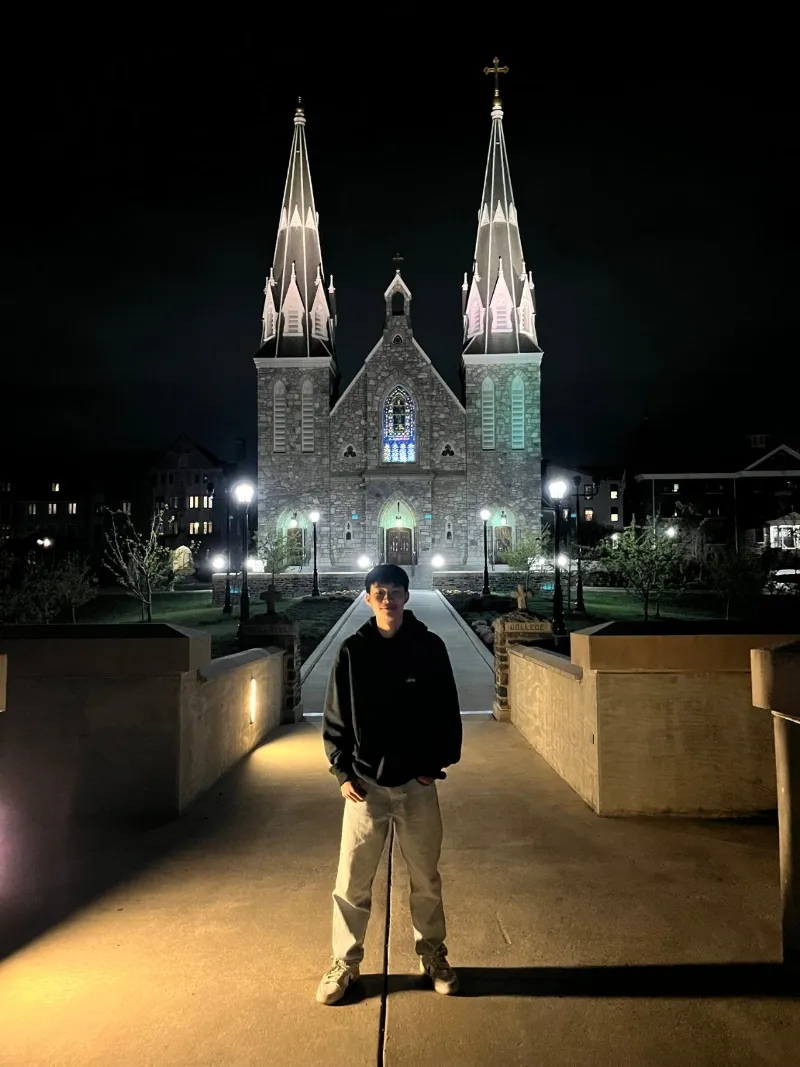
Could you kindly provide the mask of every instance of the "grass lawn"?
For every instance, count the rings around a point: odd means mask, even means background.
[[[585,614],[568,614],[566,600],[564,606],[566,627],[569,631],[578,630],[604,622],[617,621],[643,621],[642,603],[622,590],[597,588],[584,592]],[[724,619],[719,599],[707,592],[699,591],[684,594],[678,597],[663,597],[660,608],[660,619],[699,620]],[[481,599],[475,594],[462,593],[447,596],[459,614],[470,624],[481,619],[490,625],[496,617],[516,607],[516,602],[508,596],[499,595],[481,600],[484,606],[467,608],[467,604]],[[761,620],[770,619],[780,626],[797,626],[800,622],[796,616],[800,607],[800,598],[780,597],[763,597]],[[552,601],[550,597],[528,596],[528,609],[552,619]],[[651,605],[650,618],[655,619],[655,607]]]
[[[238,651],[237,637],[238,615],[223,616],[220,606],[211,604],[211,591],[179,591],[155,594],[153,602],[153,621],[207,630],[211,636],[212,657],[216,658]],[[345,595],[323,596],[318,598],[306,597],[281,600],[277,601],[277,611],[300,623],[301,655],[304,662],[354,599]],[[141,610],[137,600],[121,591],[101,594],[78,612],[77,621],[87,623],[128,623],[141,621]],[[251,615],[261,614],[266,608],[257,600],[251,607]]]

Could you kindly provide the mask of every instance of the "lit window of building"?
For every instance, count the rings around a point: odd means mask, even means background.
[[[52,485],[52,492],[59,492],[60,490],[60,483],[58,482],[53,482]]]
[[[676,493],[679,492],[679,483],[673,483],[673,489],[672,491]]]
[[[29,503],[27,506],[27,514],[33,516],[37,515],[37,507],[36,503]]]
[[[194,509],[199,508],[200,497],[193,495],[188,497],[188,507]]]
[[[131,512],[131,501],[123,501],[121,504],[121,509],[123,513],[130,516]]]
[[[77,503],[71,501],[68,505],[68,514],[73,515],[77,514]]]
[[[584,519],[587,521],[592,521],[594,517],[594,510],[591,508],[584,508]]]
[[[204,509],[213,509],[213,495],[208,496],[204,496],[203,501],[203,505]]]
[[[618,490],[618,485],[611,484],[610,493],[610,500],[617,500],[619,495]]]
[[[383,444],[382,457],[384,462],[403,463],[416,462],[416,443],[415,410],[411,394],[403,386],[396,386],[385,400],[383,414]]]
[[[11,483],[7,481],[0,481],[0,491],[5,492],[11,492]]]
[[[200,528],[200,523],[196,521],[189,524],[189,531],[190,535],[195,535],[199,534]]]
[[[619,512],[616,510],[612,510],[610,516],[611,522],[615,523],[619,521]]]
[[[48,507],[48,515],[57,515],[57,503],[53,502],[49,502]]]
[[[594,484],[585,484],[584,487],[584,497],[587,499],[592,499],[595,493],[595,489]]]
[[[213,534],[213,523],[208,521],[203,523],[203,534]]]

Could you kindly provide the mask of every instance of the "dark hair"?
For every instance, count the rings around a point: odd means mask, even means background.
[[[409,588],[409,578],[407,572],[402,568],[394,564],[380,564],[368,572],[365,578],[365,588],[368,594],[373,584],[383,584],[395,586],[400,586],[407,592]]]

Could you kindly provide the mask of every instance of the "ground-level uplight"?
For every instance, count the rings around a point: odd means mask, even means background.
[[[226,565],[226,561],[224,556],[220,555],[217,555],[212,558],[212,566],[215,571],[221,571]]]
[[[444,564],[444,559],[442,556],[437,554],[432,558],[431,563],[433,567],[437,568],[441,568]]]
[[[250,723],[254,724],[256,719],[257,697],[257,683],[255,678],[253,676],[250,683],[250,697],[249,701],[250,705]]]
[[[568,566],[569,562],[569,558],[565,553],[560,553],[557,558],[557,561],[560,568],[564,568]]]
[[[370,558],[364,555],[362,555],[357,562],[359,569],[366,570],[370,568],[372,562]]]
[[[672,527],[667,528],[665,532],[667,537],[671,538],[675,538],[677,534],[676,528],[671,526]]]

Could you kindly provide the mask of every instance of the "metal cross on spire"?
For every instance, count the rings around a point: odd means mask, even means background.
[[[393,262],[396,267],[396,273],[400,273],[400,269],[403,262],[403,258],[398,251],[393,258]]]
[[[494,99],[500,101],[499,82],[499,78],[500,74],[506,74],[510,71],[508,66],[499,66],[499,57],[493,57],[493,66],[484,68],[484,74],[487,75],[493,74],[495,80]]]

